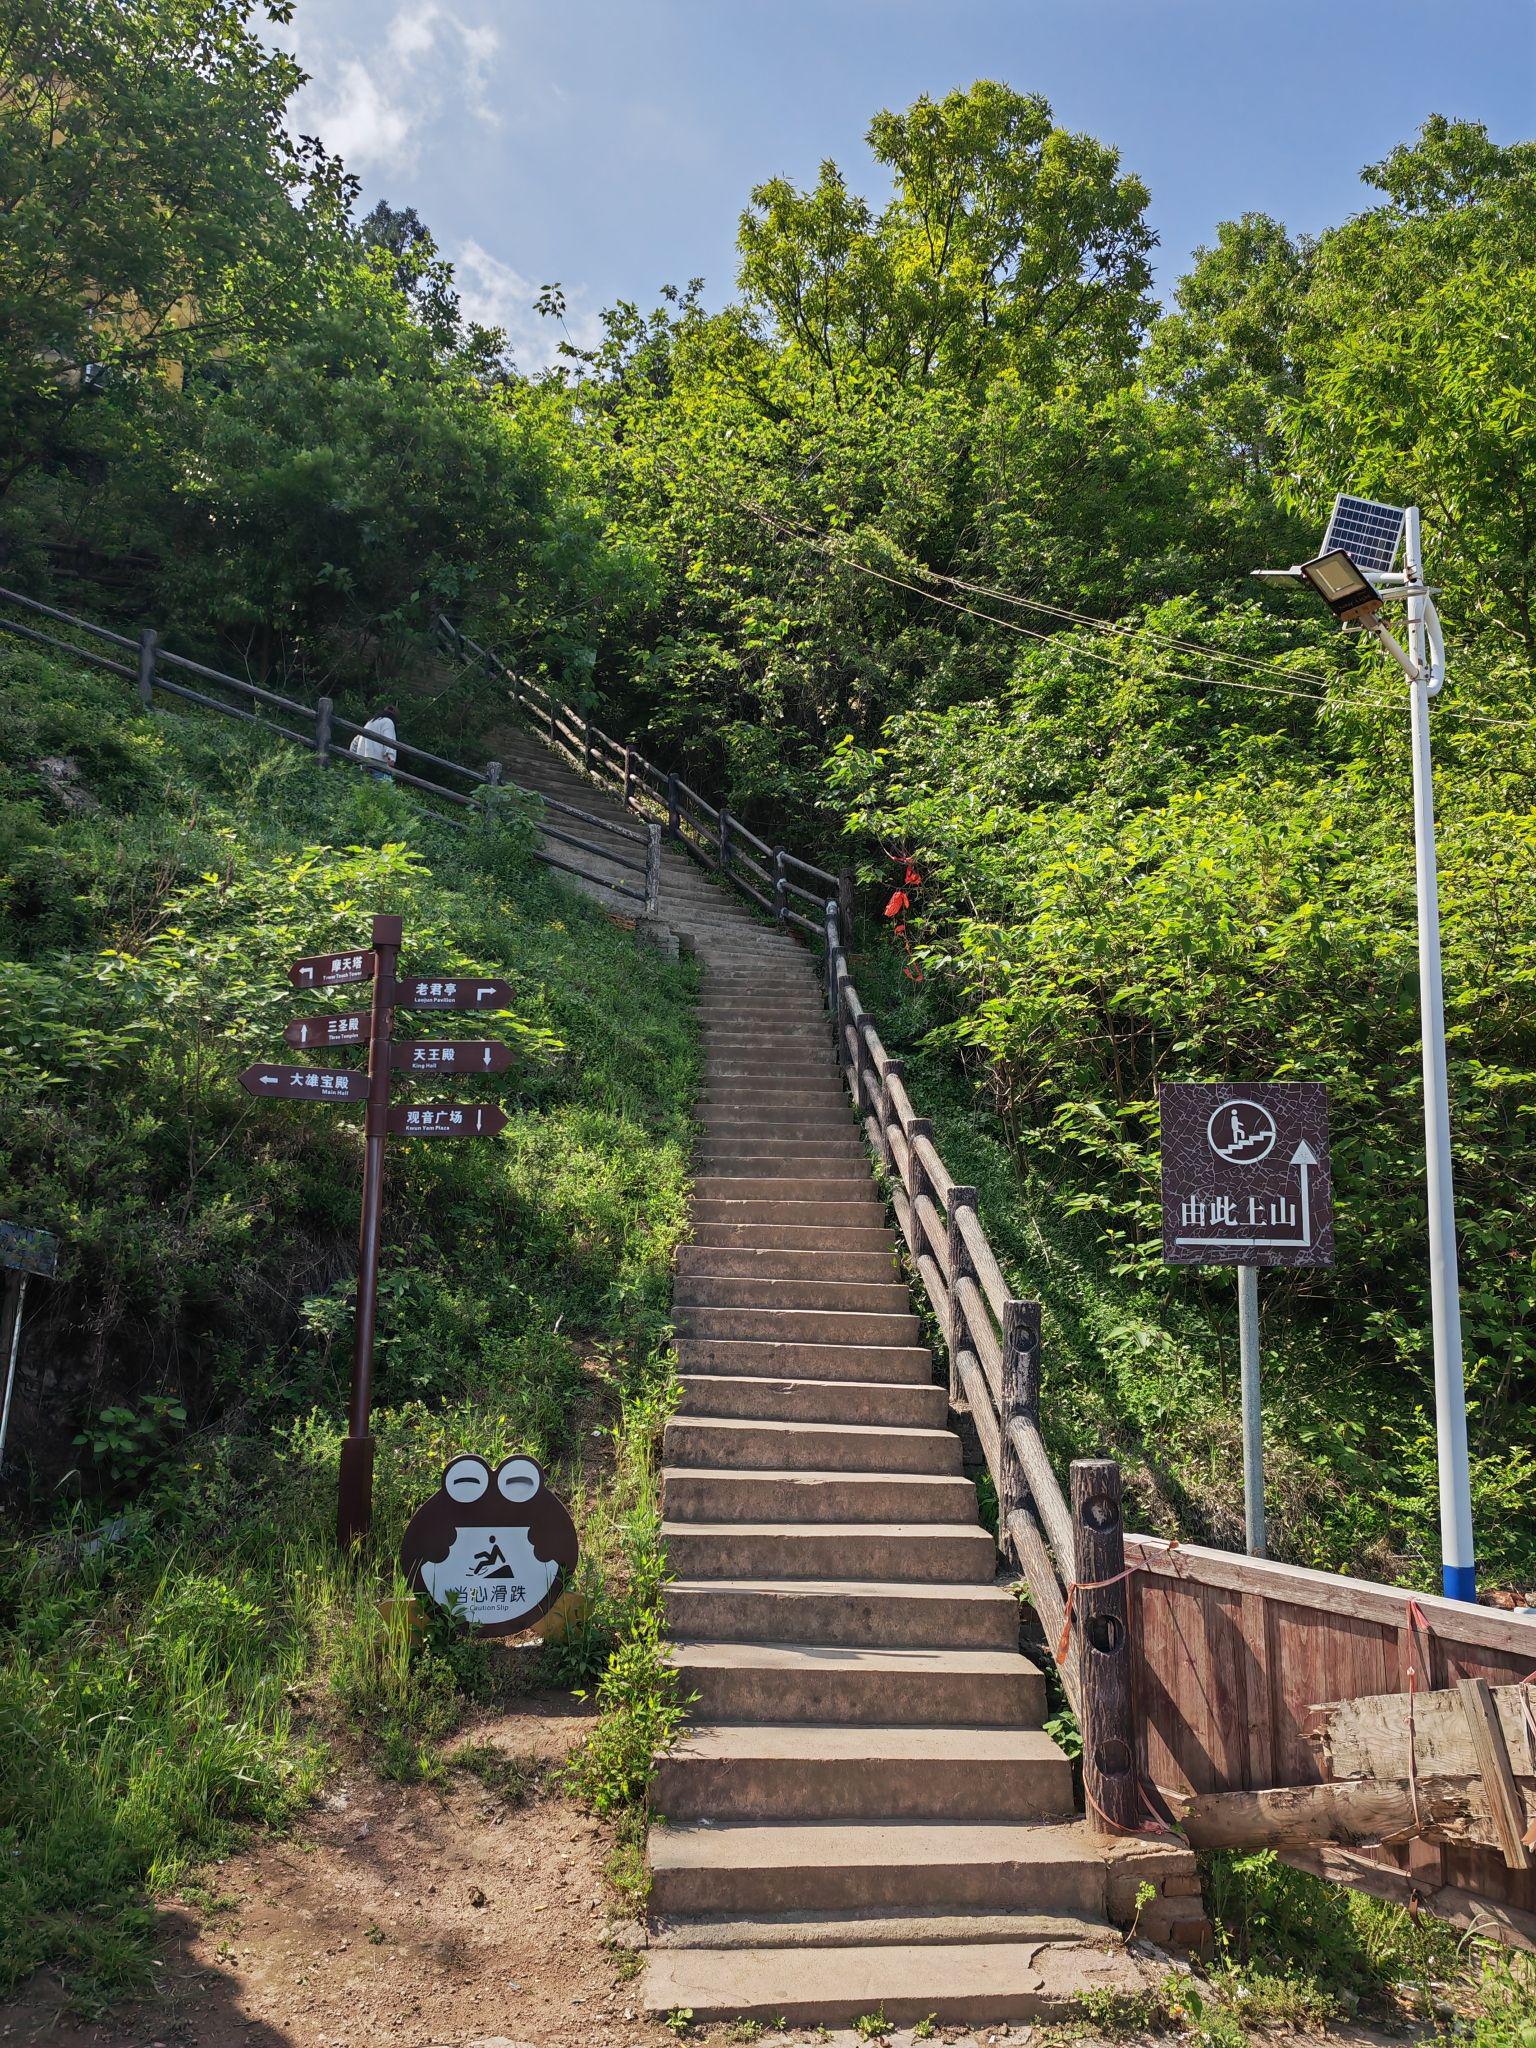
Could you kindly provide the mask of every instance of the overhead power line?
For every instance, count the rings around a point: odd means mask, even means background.
[[[1166,666],[1153,666],[1150,673],[1174,681],[1200,680],[1208,686],[1326,706],[1331,680],[1311,672],[1282,669],[1277,665],[1142,626],[1107,620],[1088,613],[974,583],[920,566],[922,577],[994,602],[1027,609],[1124,640],[1146,639],[1210,662],[1230,662],[1282,681],[1257,683],[1211,674],[1197,680]],[[783,539],[819,555],[834,564],[995,627],[1044,644],[1060,636],[974,607],[858,559],[827,535],[794,528],[760,506],[738,500],[740,506]],[[1456,716],[1479,725],[1522,731],[1536,730],[1536,721],[1487,714],[1453,703],[1440,703],[1436,717]],[[1345,700],[1348,705],[1394,710],[1400,707],[1398,698],[1363,693]],[[1114,667],[1115,657],[1076,643],[1072,652]],[[1309,682],[1322,686],[1316,690],[1295,686]]]

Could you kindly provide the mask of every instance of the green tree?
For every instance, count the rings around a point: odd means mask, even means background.
[[[781,177],[757,187],[740,229],[740,282],[749,307],[771,333],[794,342],[840,387],[846,364],[856,361],[905,381],[934,379],[976,388],[1006,369],[1037,383],[1048,382],[1066,361],[1124,372],[1150,310],[1148,253],[1155,239],[1143,216],[1148,194],[1139,179],[1120,171],[1117,151],[1055,126],[1046,100],[982,80],[968,89],[875,116],[866,137],[877,161],[892,172],[893,196],[878,214],[851,192],[836,165],[827,161],[813,190],[802,193]]]
[[[338,222],[349,182],[316,140],[294,141],[283,122],[286,103],[303,76],[291,58],[268,47],[252,26],[256,0],[100,0],[89,6],[60,7],[49,0],[2,0],[0,21],[0,312],[0,493],[40,466],[61,464],[96,442],[100,406],[131,407],[136,390],[209,364],[231,347],[281,324],[308,256],[311,233]],[[291,0],[266,0],[267,19],[285,21]]]

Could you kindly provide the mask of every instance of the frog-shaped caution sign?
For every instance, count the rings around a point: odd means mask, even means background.
[[[578,1561],[578,1539],[569,1511],[547,1486],[541,1466],[529,1456],[510,1456],[494,1470],[478,1455],[461,1455],[448,1464],[439,1490],[413,1516],[401,1544],[401,1566],[413,1587],[481,1635],[506,1635],[528,1628],[552,1608],[568,1584]]]

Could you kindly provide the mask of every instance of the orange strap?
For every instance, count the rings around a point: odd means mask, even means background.
[[[1069,1648],[1076,1597],[1079,1593],[1106,1589],[1119,1584],[1130,1578],[1139,1567],[1134,1564],[1126,1566],[1121,1572],[1105,1580],[1094,1582],[1073,1581],[1067,1589],[1063,1624],[1055,1654],[1055,1661],[1059,1669],[1065,1662]]]

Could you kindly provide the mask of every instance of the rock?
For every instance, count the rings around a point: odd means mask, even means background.
[[[480,1908],[487,1906],[488,1900],[486,1893],[477,1885],[471,1885],[468,1889],[467,1895],[469,1904],[473,1907]]]

